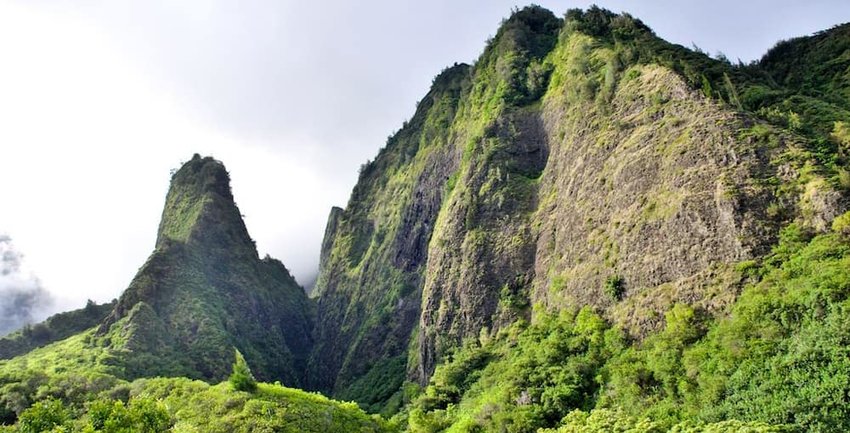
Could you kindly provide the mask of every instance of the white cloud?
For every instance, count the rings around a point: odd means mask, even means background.
[[[333,199],[344,195],[317,176],[319,157],[309,152],[282,154],[265,145],[227,136],[194,118],[192,113],[134,69],[121,50],[108,42],[109,38],[78,20],[4,3],[0,7],[0,51],[5,67],[0,68],[0,153],[4,210],[0,215],[0,229],[11,233],[48,289],[60,299],[63,306],[81,305],[88,297],[102,302],[118,295],[152,249],[170,171],[196,152],[223,160],[231,172],[235,196],[261,252],[280,252],[280,245],[294,244],[281,257],[305,275],[314,267],[318,251],[315,225],[322,225]],[[318,208],[301,205],[306,202],[325,202]]]
[[[13,246],[9,236],[0,233],[0,337],[27,325],[46,318],[48,312],[54,307],[53,300],[48,292],[42,288],[39,280],[23,266],[23,257]]]

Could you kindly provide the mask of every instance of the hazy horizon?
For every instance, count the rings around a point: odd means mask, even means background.
[[[0,50],[6,62],[0,74],[0,158],[4,162],[6,208],[0,215],[0,237],[15,263],[0,281],[0,298],[9,298],[9,288],[21,281],[52,296],[50,307],[33,310],[32,321],[57,311],[80,307],[90,298],[101,303],[120,295],[152,250],[171,172],[197,152],[223,161],[231,174],[234,195],[261,256],[268,254],[281,260],[303,285],[315,275],[325,220],[332,206],[345,206],[360,165],[375,156],[391,133],[413,114],[416,102],[426,94],[435,74],[455,62],[472,63],[516,2],[372,2],[361,4],[336,1],[319,3],[262,1],[245,4],[228,1],[200,2],[107,2],[94,0],[72,4],[56,1],[13,1],[0,4]],[[778,41],[827,29],[850,19],[850,7],[839,1],[791,2],[685,2],[663,1],[639,4],[624,1],[537,2],[560,16],[568,9],[596,4],[617,12],[625,11],[642,20],[665,40],[744,62],[756,60]]]

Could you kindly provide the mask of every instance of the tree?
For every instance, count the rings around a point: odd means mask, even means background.
[[[53,399],[49,399],[44,401],[36,403],[31,407],[21,413],[19,421],[19,430],[23,433],[35,433],[49,431],[55,427],[60,426],[67,422],[69,418],[67,411],[60,400]]]
[[[95,431],[105,433],[124,433],[128,432],[141,433],[163,433],[168,431],[173,425],[172,419],[163,403],[149,397],[143,396],[131,399],[127,406],[121,401],[116,401],[104,399],[94,401],[89,404],[88,409],[89,424],[88,429],[82,431]]]
[[[238,391],[253,392],[257,386],[256,381],[244,357],[238,349],[235,349],[235,361],[233,365],[232,373],[229,378],[229,382],[233,385],[234,389]]]

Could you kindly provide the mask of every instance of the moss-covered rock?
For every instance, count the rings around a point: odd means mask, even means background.
[[[155,250],[123,294],[109,317],[100,325],[98,334],[117,355],[116,363],[124,367],[123,377],[130,378],[158,375],[167,376],[185,376],[210,380],[222,380],[229,374],[231,356],[234,346],[244,353],[259,378],[265,380],[279,380],[291,385],[301,385],[311,342],[312,306],[303,290],[280,262],[270,258],[260,259],[233,200],[227,172],[221,162],[196,155],[174,174],[163,214]]]
[[[319,311],[310,373],[317,388],[355,397],[369,407],[376,407],[362,378],[385,378],[387,362],[407,353],[407,379],[425,384],[441,358],[464,341],[489,335],[520,318],[532,319],[540,312],[591,306],[637,339],[657,331],[669,306],[685,303],[710,316],[726,313],[749,277],[739,264],[761,259],[777,241],[779,229],[792,222],[821,233],[849,206],[842,180],[841,122],[846,108],[840,98],[829,99],[816,116],[795,117],[780,106],[798,98],[818,98],[809,86],[784,85],[774,51],[759,65],[737,66],[662,40],[637,19],[596,8],[568,11],[563,21],[540,7],[527,7],[508,17],[473,67],[454,67],[441,74],[413,117],[363,169],[345,211],[334,211],[324,242],[317,295]],[[831,50],[805,58],[834,58],[841,69],[842,27],[810,39],[792,41],[796,50],[815,50],[826,39]],[[843,77],[830,75],[834,86],[843,86]],[[616,290],[606,290],[606,283],[617,279]]]

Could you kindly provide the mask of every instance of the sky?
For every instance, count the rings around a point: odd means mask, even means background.
[[[363,1],[254,0],[250,1],[0,0],[0,231],[5,249],[15,256],[14,279],[49,293],[51,301],[34,313],[36,319],[51,312],[84,306],[87,299],[103,302],[119,296],[152,250],[171,171],[198,153],[222,160],[231,174],[234,195],[260,253],[281,259],[301,283],[309,282],[316,273],[322,233],[331,206],[345,206],[360,165],[375,154],[412,113],[437,73],[455,62],[473,62],[513,7],[526,4],[501,0]],[[776,1],[599,0],[595,1],[537,1],[557,14],[594,3],[617,12],[628,11],[669,41],[747,62],[756,59],[779,40],[811,33],[850,20],[850,4],[846,0]]]

